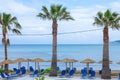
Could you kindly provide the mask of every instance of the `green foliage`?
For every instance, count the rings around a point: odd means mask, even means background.
[[[40,78],[35,78],[35,80],[45,80],[45,77],[43,76]]]
[[[62,7],[62,5],[52,5],[51,4],[50,9],[46,9],[48,8],[46,6],[42,6],[42,12],[40,12],[37,16],[43,19],[54,20],[52,21],[63,20],[67,20],[65,21],[71,20],[75,20],[71,17],[70,12],[69,13],[66,9],[66,7]]]
[[[118,73],[114,73],[112,74],[110,75],[112,76],[118,76]]]
[[[13,70],[8,70],[8,72],[13,72]]]
[[[120,27],[120,22],[119,24],[120,18],[119,14],[115,12],[111,12],[110,10],[106,10],[104,13],[100,12],[97,13],[96,17],[94,17],[94,23],[92,24],[99,26],[109,27],[113,29],[119,29]]]
[[[44,73],[47,73],[51,71],[53,69],[50,68],[48,68],[44,70]]]
[[[4,72],[4,70],[0,68],[0,73]]]
[[[4,72],[6,71],[0,68],[0,72]],[[13,70],[8,70],[8,72],[13,72]]]

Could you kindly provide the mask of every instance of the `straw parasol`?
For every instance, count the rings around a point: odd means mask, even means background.
[[[14,61],[19,62],[27,62],[27,60],[23,58],[18,58]]]
[[[117,62],[117,64],[120,64],[120,62]]]
[[[88,58],[84,60],[79,63],[86,63],[87,69],[87,73],[89,70],[89,64],[91,63],[95,63],[95,61],[91,59]]]
[[[102,60],[97,63],[101,64],[103,63],[103,62]],[[109,64],[112,64],[112,61],[110,59]]]
[[[3,65],[6,64],[14,64],[15,62],[15,61],[8,59],[9,60],[5,60],[1,62],[0,63],[1,68],[3,68]]]
[[[62,59],[64,60],[60,60],[60,62],[65,62],[66,66],[66,70],[67,68],[67,63],[69,63],[69,67],[70,67],[70,63],[72,63],[72,69],[73,67],[73,62],[77,62],[77,60],[66,58]]]
[[[32,62],[35,62],[35,70],[36,68],[36,61],[38,64],[38,69],[40,69],[39,62],[44,62],[46,61],[40,58],[36,58],[32,60],[34,61]]]
[[[19,70],[21,66],[21,62],[27,62],[27,60],[23,58],[18,58],[14,61],[17,62],[18,62],[18,68]]]
[[[0,61],[0,66],[2,66],[3,65]]]
[[[5,60],[1,62],[0,61],[0,65],[7,64],[11,64],[15,63],[15,61],[8,59],[9,60]]]

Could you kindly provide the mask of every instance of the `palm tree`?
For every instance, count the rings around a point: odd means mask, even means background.
[[[11,14],[2,13],[2,15],[0,12],[0,24],[2,28],[2,36],[3,34],[2,42],[4,45],[5,59],[6,61],[8,59],[7,48],[8,45],[10,45],[10,41],[7,37],[8,32],[10,31],[17,34],[21,34],[22,33],[18,30],[21,29],[21,26],[18,22],[16,17],[12,17]],[[8,64],[5,64],[5,70],[8,70]]]
[[[52,32],[53,38],[52,53],[52,61],[51,65],[52,71],[50,72],[50,76],[57,76],[57,70],[56,72],[57,62],[57,28],[58,26],[57,21],[60,20],[60,21],[63,20],[68,20],[66,21],[70,20],[74,20],[70,15],[70,13],[66,11],[66,7],[62,7],[62,5],[51,5],[50,7],[50,11],[47,11],[49,10],[45,7],[47,6],[42,6],[42,11],[44,12],[40,12],[37,16],[43,19],[53,20],[52,21]]]
[[[109,66],[109,28],[116,29],[118,30],[120,27],[120,26],[119,22],[120,18],[119,14],[115,12],[111,12],[110,10],[106,10],[104,13],[100,12],[98,12],[96,17],[94,17],[94,23],[92,24],[100,26],[104,26],[103,33],[103,60],[102,69],[102,73],[101,78],[106,79],[110,79],[111,78],[111,74]]]

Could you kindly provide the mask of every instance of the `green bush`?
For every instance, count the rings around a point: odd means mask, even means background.
[[[1,73],[5,71],[4,70],[0,68],[0,71]]]
[[[114,73],[112,74],[110,75],[112,76],[118,76],[118,73]]]
[[[13,70],[8,70],[8,72],[13,72]]]
[[[43,76],[40,78],[34,78],[37,80],[45,80],[45,77]]]
[[[50,68],[48,68],[44,70],[44,73],[47,73],[51,71],[53,69]]]

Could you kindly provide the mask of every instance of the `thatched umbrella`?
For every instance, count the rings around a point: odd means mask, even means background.
[[[101,64],[103,63],[103,62],[102,60],[97,63]],[[112,64],[112,61],[110,59],[109,64]]]
[[[67,63],[71,60],[68,58],[65,58],[59,62],[65,62],[66,66],[66,70],[67,68]],[[70,65],[69,66],[70,68]]]
[[[27,62],[27,60],[23,58],[18,58],[14,61],[17,62],[18,62],[18,68],[19,70],[21,66],[21,62]]]
[[[72,63],[71,61],[72,65],[72,69],[73,68],[73,64],[74,62],[78,62],[78,60],[72,59]]]
[[[16,62],[12,60],[7,59],[9,60],[5,60],[1,62],[1,65],[6,64],[12,64]]]
[[[0,61],[0,66],[2,66],[3,65]]]
[[[14,64],[16,62],[14,61],[9,59],[7,60],[1,61],[0,64],[1,66],[5,64]]]
[[[36,68],[36,61],[38,64],[38,69],[40,69],[39,62],[44,62],[46,61],[40,58],[36,58],[33,60],[35,63],[35,70]]]
[[[89,64],[91,63],[95,63],[95,61],[91,59],[88,58],[84,60],[79,63],[86,63],[87,69],[87,74],[89,70]]]
[[[117,64],[120,64],[120,62],[117,62]]]
[[[62,59],[64,60],[60,60],[60,62],[65,62],[66,66],[66,70],[67,68],[67,63],[69,63],[69,67],[70,67],[70,63],[72,63],[72,69],[73,67],[73,62],[77,62],[77,60],[66,58]]]

